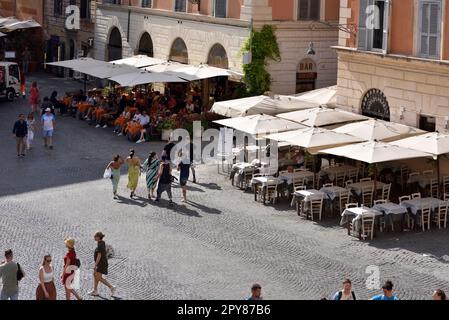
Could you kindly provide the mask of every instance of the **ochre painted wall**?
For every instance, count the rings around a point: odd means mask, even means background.
[[[325,20],[328,21],[337,21],[339,20],[340,0],[326,0],[325,7]]]
[[[449,0],[446,0],[446,4],[445,2],[446,7],[444,19],[444,35],[443,56],[443,60],[449,60]]]
[[[391,23],[390,38],[390,53],[394,54],[413,55],[413,48],[414,10],[414,6],[413,1],[409,0],[404,1],[392,1]]]
[[[7,17],[11,16],[15,16],[19,19],[23,20],[27,20],[33,18],[42,25],[43,23],[43,0],[16,0],[16,6],[17,10],[14,12],[15,9],[13,0],[0,0],[0,16]]]
[[[152,0],[154,1],[153,6],[153,8],[157,9],[168,10],[172,11],[174,7],[173,4],[172,0]]]
[[[228,18],[239,19],[240,19],[241,7],[243,4],[243,0],[228,0]]]
[[[275,0],[269,0],[269,4],[272,8],[273,21],[274,20],[279,20],[281,21],[292,20],[294,16],[293,12],[294,10],[294,1],[296,0],[281,0],[283,1]]]

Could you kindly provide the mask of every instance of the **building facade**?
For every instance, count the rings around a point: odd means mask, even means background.
[[[45,20],[44,25],[47,35],[47,41],[45,46],[46,60],[48,62],[60,61],[85,56],[93,56],[93,51],[95,24],[95,15],[96,1],[92,0],[45,0],[44,5],[44,12]],[[75,14],[73,5],[79,10],[79,25],[76,24],[75,18],[71,18]]]
[[[337,77],[337,64],[336,53],[331,47],[338,44],[338,31],[335,25],[339,16],[339,0],[177,0],[105,0],[97,4],[95,34],[95,58],[103,60],[113,60],[141,53],[158,58],[192,64],[205,63],[242,72],[242,47],[249,37],[251,24],[257,29],[267,24],[275,26],[281,54],[281,62],[270,61],[268,68],[273,80],[271,91],[282,94],[292,94],[316,88],[335,85]],[[316,55],[307,55],[311,41]]]
[[[9,17],[14,16],[20,20],[28,20],[33,19],[42,25],[43,23],[43,0],[0,0],[0,16],[5,17]]]
[[[414,126],[430,131],[442,131],[448,128],[449,114],[449,0],[341,0],[340,23],[346,25],[356,32],[340,32],[339,44],[336,48],[338,56],[338,103],[341,107],[370,116]]]

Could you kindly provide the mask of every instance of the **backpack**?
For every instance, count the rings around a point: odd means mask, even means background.
[[[79,269],[81,265],[81,264],[80,260],[77,258],[75,261],[75,267],[76,265]]]
[[[24,276],[24,275],[21,268],[19,263],[17,263],[17,267],[18,267],[16,278],[17,276],[17,281],[21,281],[21,280]]]
[[[341,300],[342,295],[342,291],[339,291],[337,296],[337,300]],[[356,297],[354,291],[351,291],[352,296],[353,300],[356,300]]]
[[[106,255],[107,259],[109,259],[113,258],[114,254],[115,254],[114,251],[113,247],[110,245],[106,245]]]

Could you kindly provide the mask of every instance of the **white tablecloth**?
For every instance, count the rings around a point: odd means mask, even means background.
[[[264,176],[262,177],[256,177],[251,180],[251,184],[253,185],[257,184],[262,185],[262,187],[272,186],[275,185],[279,185],[284,183],[284,181],[280,179],[273,176]]]
[[[363,182],[355,183],[351,185],[351,190],[355,192],[358,195],[360,195],[363,187],[374,185],[374,181],[365,181]],[[377,190],[381,190],[385,184],[385,183],[378,181],[377,180],[376,185]]]
[[[334,186],[330,187],[324,187],[319,190],[324,193],[325,193],[327,197],[331,200],[333,200],[338,197],[339,197],[341,191],[342,192],[347,192],[348,190],[342,187],[337,186]]]
[[[345,209],[342,214],[342,218],[340,224],[340,225],[344,225],[351,218],[349,217],[353,217],[355,218],[351,221],[356,221],[361,219],[362,215],[374,213],[375,217],[384,215],[383,214],[383,213],[379,211],[372,208],[362,207],[355,207],[357,208],[353,208]]]
[[[434,210],[438,209],[439,205],[445,202],[441,200],[436,198],[414,198],[416,199],[407,200],[402,202],[401,205],[402,206],[409,210],[410,210],[411,213],[416,215],[418,211],[419,211],[424,207],[430,206],[432,210]]]
[[[336,166],[323,169],[319,172],[319,175],[322,176],[328,175],[328,176],[330,180],[334,180],[336,174],[338,173],[342,173],[342,172],[346,173],[350,170],[354,169],[358,169],[356,167],[348,165],[345,165],[341,166]]]
[[[407,183],[412,184],[417,182],[421,188],[424,188],[429,185],[432,179],[436,179],[439,177],[435,174],[419,174],[421,175],[416,175],[412,176],[408,179]]]
[[[384,204],[378,204],[372,207],[372,209],[377,210],[382,212],[386,215],[399,215],[407,213],[407,209],[404,207],[397,204],[390,202],[388,202]]]
[[[241,171],[239,170],[251,171],[252,169],[256,167],[250,163],[241,162],[233,165],[232,169]]]
[[[318,190],[314,189],[310,189],[308,190],[303,190],[295,192],[294,195],[296,197],[301,198],[305,201],[318,200],[324,197],[325,195],[324,193]]]
[[[313,181],[314,175],[314,173],[309,171],[304,170],[304,171],[293,172],[289,173],[291,172],[284,173],[279,175],[279,178],[286,182],[288,184],[292,184],[294,179],[300,180],[304,178],[306,182],[308,182]]]

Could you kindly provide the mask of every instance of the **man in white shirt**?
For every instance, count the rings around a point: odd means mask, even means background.
[[[144,111],[138,116],[137,120],[140,124],[142,126],[140,139],[135,143],[140,143],[145,142],[145,135],[146,131],[150,126],[150,118],[146,111]]]
[[[44,140],[44,144],[45,148],[49,147],[49,149],[53,149],[52,141],[53,133],[55,129],[55,116],[51,113],[51,109],[47,108],[41,118],[42,122]]]

